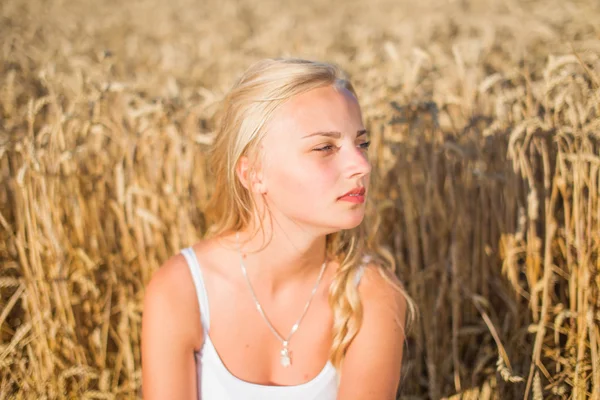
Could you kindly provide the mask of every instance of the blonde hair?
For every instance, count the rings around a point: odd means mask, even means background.
[[[339,89],[345,88],[357,97],[353,87],[342,70],[331,64],[298,59],[265,59],[251,66],[223,99],[222,106],[217,117],[217,133],[210,155],[211,171],[215,179],[215,187],[207,209],[210,227],[207,233],[207,238],[234,232],[248,227],[257,208],[253,198],[237,177],[235,170],[240,157],[245,155],[256,159],[260,142],[265,133],[265,126],[279,107],[292,97],[319,87],[332,86]],[[359,330],[362,322],[362,307],[355,279],[360,266],[364,261],[363,257],[367,255],[387,280],[403,293],[407,301],[409,322],[414,314],[414,305],[401,286],[392,279],[396,267],[393,257],[377,244],[376,235],[372,232],[367,232],[367,224],[363,223],[356,228],[327,235],[326,242],[327,256],[340,264],[330,288],[329,301],[333,311],[333,339],[330,355],[331,362],[339,370],[347,349]]]

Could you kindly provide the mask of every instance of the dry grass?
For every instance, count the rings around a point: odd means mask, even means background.
[[[283,5],[277,1],[138,1],[4,0],[0,6],[0,399],[129,398],[140,395],[140,319],[144,284],[166,258],[195,241],[206,227],[203,213],[212,185],[205,164],[205,150],[211,141],[213,107],[234,80],[251,62],[266,56],[291,55],[335,61],[349,71],[357,87],[374,144],[376,199],[383,220],[382,231],[400,263],[398,273],[421,308],[421,316],[409,339],[401,397],[406,398],[600,398],[600,176],[599,172],[600,92],[600,7],[597,2],[488,0],[424,1],[303,1]]]

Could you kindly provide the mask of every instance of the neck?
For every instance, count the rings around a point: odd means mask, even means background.
[[[310,278],[314,278],[319,273],[325,259],[326,235],[313,233],[299,225],[294,223],[284,224],[271,224],[263,223],[263,229],[249,228],[239,232],[239,240],[244,264],[247,268],[248,274],[255,282],[260,281],[267,291],[275,293],[287,285]]]

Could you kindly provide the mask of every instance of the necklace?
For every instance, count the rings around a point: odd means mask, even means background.
[[[292,327],[291,331],[286,338],[283,338],[273,326],[263,310],[254,291],[250,281],[248,277],[246,268],[244,264],[241,249],[239,242],[239,233],[236,231],[236,243],[238,246],[238,250],[240,257],[240,263],[242,271],[255,303],[258,311],[267,324],[272,333],[282,342],[283,347],[280,353],[280,362],[283,367],[289,367],[291,364],[291,353],[288,348],[290,339],[296,331],[297,331],[302,320],[305,315],[318,287],[324,272],[326,265],[326,260],[322,265],[319,275],[308,300],[304,307],[303,311],[296,323]]]

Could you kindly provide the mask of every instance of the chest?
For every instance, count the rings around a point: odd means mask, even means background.
[[[326,288],[317,292],[310,303],[302,319],[298,321],[303,312],[310,293],[306,293],[302,298],[293,292],[272,300],[257,298],[265,315],[258,311],[255,298],[246,290],[233,290],[225,288],[212,290],[208,290],[210,301],[210,324],[209,333],[212,344],[222,363],[231,374],[244,381],[263,385],[280,386],[296,385],[308,382],[319,374],[327,363],[331,344],[332,313],[328,303]],[[290,365],[285,367],[282,363],[282,351],[289,359]],[[284,348],[281,338],[289,340],[287,348]],[[298,329],[290,336],[293,326],[299,322]],[[273,331],[279,332],[280,339]]]

